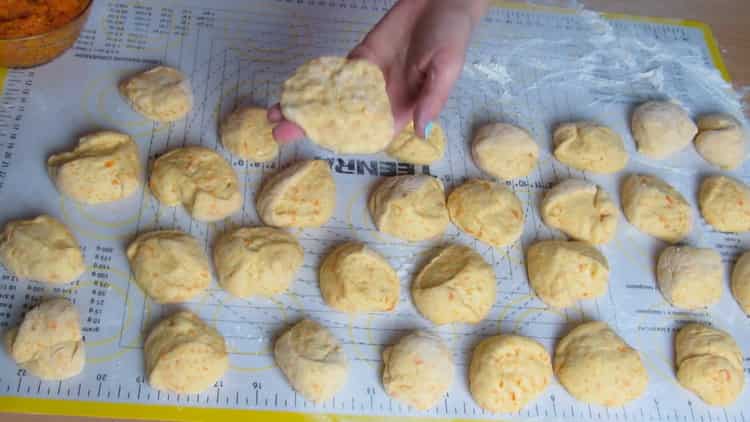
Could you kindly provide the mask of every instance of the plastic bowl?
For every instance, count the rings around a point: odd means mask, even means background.
[[[57,28],[45,33],[20,38],[0,39],[0,67],[25,68],[37,66],[49,62],[62,54],[72,46],[78,38],[83,28],[92,7],[93,0],[89,0],[79,15],[70,21]]]

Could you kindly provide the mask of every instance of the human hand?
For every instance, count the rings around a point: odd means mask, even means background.
[[[379,22],[357,47],[352,50],[348,57],[367,60],[379,66],[383,72],[394,118],[396,133],[400,132],[410,121],[414,120],[416,133],[424,137],[432,121],[438,117],[448,98],[453,87],[461,72],[472,31],[486,11],[488,0],[400,0]],[[304,131],[292,122],[285,120],[278,104],[268,110],[268,119],[275,124],[274,137],[281,143],[291,142],[305,137]]]

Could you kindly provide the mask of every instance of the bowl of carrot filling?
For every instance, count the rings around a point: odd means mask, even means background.
[[[72,46],[80,35],[94,0],[0,0],[0,67],[25,68],[47,63],[60,55]]]

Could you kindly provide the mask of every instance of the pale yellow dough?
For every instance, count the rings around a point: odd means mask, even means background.
[[[414,303],[420,313],[435,324],[464,323],[476,324],[485,318],[495,303],[496,293],[496,283],[494,269],[484,258],[471,248],[461,245],[451,245],[444,248],[422,268],[414,279],[411,290]]]
[[[654,176],[633,174],[627,177],[622,185],[621,194],[622,207],[627,220],[640,231],[662,240],[672,243],[677,243],[686,237],[691,231],[693,226],[692,213],[690,206],[683,196],[669,184]]]
[[[694,141],[697,152],[708,162],[724,170],[733,170],[739,167],[744,160],[746,155],[745,136],[741,125],[736,119],[729,115],[721,113],[702,115],[697,122],[699,132]]]
[[[532,288],[543,302],[552,307],[562,309],[573,305],[581,300],[590,300],[601,296],[606,292],[609,278],[609,267],[606,258],[596,248],[585,242],[577,241],[546,240],[537,242],[528,248],[526,256],[526,263],[529,281]]]
[[[284,332],[276,341],[274,347],[274,355],[276,363],[294,389],[306,399],[317,403],[325,401],[333,397],[345,384],[348,376],[348,364],[346,356],[339,342],[329,330],[316,322],[307,319],[301,321]]]
[[[383,74],[379,67],[367,61],[340,57],[321,57],[302,65],[283,85],[280,104],[285,117],[300,126],[313,142],[336,153],[347,154],[369,154],[383,151],[394,137],[394,125],[392,112]]]
[[[337,247],[325,257],[319,271],[320,285],[321,294],[327,305],[339,311],[355,313],[360,312],[377,312],[393,310],[398,302],[400,291],[400,281],[395,271],[384,257],[363,244],[354,242],[347,242]]]
[[[6,223],[0,241],[0,261],[7,270],[19,278],[56,284],[67,283],[76,279],[85,271],[85,265],[80,247],[75,237],[63,223],[54,218],[47,215],[41,215],[35,218],[27,220],[17,220]]]
[[[284,292],[289,288],[304,260],[304,255],[302,247],[294,236],[282,230],[268,227],[245,227],[232,230],[220,236],[214,246],[213,256],[219,284],[232,295],[241,298],[246,298],[254,296],[270,297]]]
[[[677,379],[682,386],[696,394],[707,404],[717,406],[728,406],[735,402],[744,388],[745,378],[742,353],[731,335],[721,330],[697,323],[690,323],[681,328],[675,338],[675,362],[677,370]]]
[[[700,187],[698,200],[701,213],[705,220],[718,231],[737,233],[750,231],[750,188],[738,180],[724,176],[710,176],[703,180]]]
[[[471,179],[454,189],[448,197],[447,203],[450,219],[458,228],[472,236],[494,247],[506,246],[516,241],[521,236],[524,226],[524,218],[523,205],[513,191],[498,183],[477,179]]]
[[[750,315],[750,252],[745,252],[740,257],[735,264],[731,277],[731,290],[735,299],[745,313]]]
[[[436,238],[444,233],[449,223],[449,215],[446,207],[444,190],[442,182],[435,177],[424,175],[408,175],[387,178],[380,182],[369,197],[368,207],[373,220],[379,231],[404,240],[413,242]]]
[[[609,127],[587,121],[579,121],[559,125],[554,131],[553,140],[555,146],[554,155],[560,162],[579,170],[605,174],[610,174],[622,170],[628,162],[628,154],[625,148],[621,137]]]
[[[211,278],[209,261],[197,240],[188,234],[178,231],[163,230],[150,232],[139,235],[127,248],[127,256],[136,282],[147,295],[158,303],[179,303],[188,301],[203,292],[210,284]]]
[[[5,336],[6,349],[14,361],[34,375],[45,380],[63,380],[77,375],[82,371],[85,364],[85,350],[82,337],[78,311],[69,300],[62,298],[46,300],[28,311],[19,327],[9,330]]]
[[[649,158],[656,159],[664,159],[689,145],[698,131],[697,127],[683,108],[673,102],[663,101],[649,101],[638,106],[633,113],[631,121],[631,127],[632,133],[638,145],[638,151]]]
[[[403,337],[383,351],[383,386],[388,395],[419,410],[426,410],[436,406],[450,388],[454,378],[454,367],[452,353],[437,335],[421,331],[416,331]]]
[[[610,407],[620,407],[641,396],[647,388],[649,377],[638,352],[626,343],[603,322],[594,321],[580,324],[561,339],[556,347],[553,363],[555,375],[564,388],[576,399],[587,403]]]
[[[244,159],[259,162],[266,162],[275,159],[279,152],[279,145],[275,140],[272,133],[273,125],[268,121],[266,109],[257,107],[240,107],[227,116],[220,126],[220,136],[222,145],[232,153]]]
[[[149,385],[158,390],[180,394],[199,393],[209,388],[224,375],[229,366],[228,354],[224,338],[217,330],[207,325],[196,315],[187,311],[180,311],[162,320],[153,327],[146,338],[144,345],[144,353],[146,372]]]
[[[474,138],[472,145],[472,156],[477,166],[485,172],[495,177],[508,180],[527,176],[536,168],[539,155],[539,148],[530,134],[524,129],[506,123],[492,123],[480,128]]]
[[[78,145],[73,151],[52,155],[47,160],[48,171],[58,190],[65,195],[81,203],[91,204],[108,203],[129,197],[135,192],[141,183],[141,173],[137,145],[131,137],[125,134],[107,131],[90,134],[81,138]]]
[[[685,309],[697,309],[709,306],[718,302],[722,296],[724,274],[720,255],[712,249],[703,249],[686,246],[669,246],[660,254],[657,265],[657,281],[664,298],[674,306]]]
[[[471,395],[480,407],[494,413],[513,413],[521,410],[546,390],[553,378],[553,373],[550,356],[544,347],[535,340],[517,335],[499,335],[483,339],[473,351],[469,371],[469,384]]]
[[[136,75],[120,83],[119,89],[121,94],[129,103],[135,111],[152,120],[163,122],[172,122],[183,118],[191,111],[193,104],[192,88],[188,79],[183,73],[176,69],[164,66],[160,66]]]
[[[558,229],[574,239],[587,241],[592,244],[601,244],[606,243],[613,239],[616,233],[619,210],[608,194],[598,185],[580,179],[567,179],[555,186],[546,193],[542,202],[541,211],[544,222],[551,227]]]
[[[256,198],[256,206],[259,217],[267,225],[279,227],[293,227],[306,228],[323,226],[331,217],[335,209],[336,199],[336,186],[328,163],[323,160],[310,160],[296,163],[273,175],[264,182]]]
[[[155,160],[152,167],[149,186],[155,197],[164,205],[171,206],[183,205],[195,220],[209,222],[221,220],[241,209],[243,199],[237,176],[231,165],[221,156],[211,149],[195,146],[190,146],[171,150]]]
[[[439,160],[443,157],[446,144],[445,134],[440,124],[434,122],[432,131],[426,139],[422,139],[416,134],[413,121],[401,133],[396,136],[386,149],[386,153],[390,156],[400,161],[420,165],[427,165]]]

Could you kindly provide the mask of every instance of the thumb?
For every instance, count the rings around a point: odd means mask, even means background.
[[[450,95],[456,81],[460,75],[463,62],[463,54],[452,51],[443,51],[433,56],[415,104],[414,119],[416,133],[426,139],[425,127],[438,118]]]

